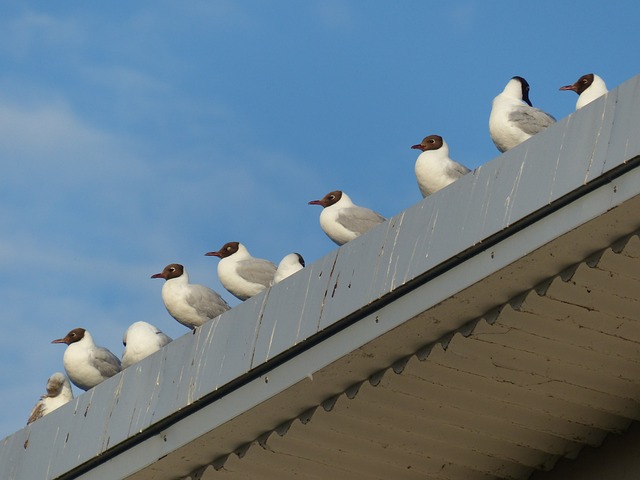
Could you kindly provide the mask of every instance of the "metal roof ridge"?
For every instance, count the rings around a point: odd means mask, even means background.
[[[258,437],[235,450],[216,459],[206,466],[197,468],[190,477],[195,480],[207,467],[212,467],[216,470],[223,469],[229,455],[233,453],[242,459],[250,449],[257,445],[265,448],[270,436],[274,433],[281,437],[285,436],[293,423],[297,420],[304,425],[312,421],[315,412],[320,406],[326,412],[331,412],[341,396],[352,400],[358,395],[361,385],[367,381],[372,387],[377,387],[384,376],[390,372],[397,375],[403,375],[405,365],[414,358],[421,362],[427,361],[434,346],[440,345],[445,352],[451,340],[456,336],[468,337],[473,334],[479,322],[483,321],[488,325],[493,325],[505,307],[509,307],[517,312],[526,297],[531,294],[545,297],[546,289],[542,291],[538,287],[533,287],[515,296],[506,302],[482,315],[469,321],[458,329],[443,336],[437,340],[421,347],[411,354],[406,356],[383,368],[366,378],[355,383],[338,394],[332,396],[320,402],[300,415],[293,417],[274,428],[264,432]],[[555,279],[561,279],[563,283],[570,282],[579,266],[584,265],[593,268],[597,267],[597,262],[605,251],[610,250],[617,255],[621,255],[629,241],[634,237],[640,237],[640,230],[629,234],[625,235],[608,246],[586,257],[569,268],[549,277],[540,283],[548,285]]]

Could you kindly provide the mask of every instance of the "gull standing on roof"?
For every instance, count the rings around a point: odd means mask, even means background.
[[[245,300],[259,293],[271,285],[277,268],[273,263],[267,260],[252,257],[244,245],[238,242],[228,242],[218,251],[205,253],[206,256],[215,256],[220,258],[217,269],[219,279],[225,289],[241,300]]]
[[[63,358],[63,364],[66,372],[72,383],[81,389],[86,391],[121,371],[121,364],[118,358],[106,348],[96,345],[90,333],[83,328],[74,328],[63,338],[54,340],[50,343],[63,343],[67,345]]]
[[[513,148],[546,128],[555,122],[555,118],[541,110],[533,107],[529,98],[529,85],[523,77],[515,76],[507,84],[502,92],[494,98],[489,121],[489,127],[491,138],[500,152],[504,152]]]
[[[442,137],[438,135],[431,135],[424,138],[420,144],[414,145],[410,148],[423,151],[418,157],[415,163],[415,173],[421,193],[425,197],[441,189],[450,184],[470,171],[467,167],[452,160],[449,156],[449,147]]]
[[[303,257],[298,253],[292,253],[285,256],[280,262],[278,266],[272,283],[274,284],[278,283],[289,276],[305,267],[305,262]]]
[[[46,387],[46,392],[37,403],[33,409],[26,424],[30,424],[73,399],[73,395],[71,385],[66,375],[60,372],[56,372],[49,377]]]
[[[560,90],[570,90],[576,92],[579,96],[576,105],[576,110],[581,108],[601,96],[608,92],[606,85],[603,79],[597,75],[592,73],[582,75],[574,84],[560,87]]]
[[[321,205],[323,209],[320,215],[320,226],[330,239],[338,245],[342,245],[352,240],[385,221],[385,217],[367,208],[358,206],[353,203],[348,195],[342,191],[338,190],[329,193],[319,200],[314,200],[309,202],[310,205]]]
[[[123,338],[124,350],[121,363],[123,369],[139,361],[157,351],[172,341],[172,339],[155,326],[143,321],[138,321],[129,326],[125,332]]]
[[[166,266],[162,272],[151,276],[151,278],[162,278],[166,280],[162,288],[162,297],[164,304],[170,315],[180,323],[192,329],[199,326],[230,309],[226,301],[217,293],[208,287],[197,284],[190,284],[186,268],[180,264],[171,264]]]

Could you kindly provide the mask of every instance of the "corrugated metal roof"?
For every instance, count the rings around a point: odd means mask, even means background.
[[[584,445],[598,446],[608,433],[622,433],[640,413],[640,240],[636,234],[555,276],[475,321],[449,339],[432,344],[323,403],[294,420],[278,426],[200,473],[203,479],[287,478],[432,479],[460,480],[505,478],[526,480],[535,469],[550,470],[560,457],[575,457]]]
[[[602,98],[335,251],[286,280],[202,326],[0,443],[0,478],[170,479],[185,476],[209,478],[325,478],[330,475],[364,478],[526,478],[533,470],[550,468],[560,456],[574,456],[585,445],[597,445],[608,432],[621,432],[638,414],[638,373],[635,369],[638,247],[635,235],[640,226],[640,82],[639,75]]]

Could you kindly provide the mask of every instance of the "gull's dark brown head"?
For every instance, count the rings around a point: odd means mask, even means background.
[[[330,192],[319,200],[314,200],[307,203],[310,205],[320,205],[324,208],[331,206],[338,202],[342,197],[343,192],[339,190]]]
[[[594,78],[594,73],[590,73],[584,75],[577,80],[574,84],[561,87],[559,90],[570,90],[575,92],[579,95],[592,85]]]
[[[82,328],[75,328],[68,333],[64,338],[57,339],[52,341],[51,343],[63,343],[69,345],[73,343],[77,342],[83,339],[85,335],[86,330]]]
[[[183,265],[179,264],[168,264],[161,273],[158,273],[151,276],[151,278],[162,278],[166,280],[179,277],[183,275],[184,271]]]
[[[228,242],[219,250],[205,253],[205,256],[214,256],[222,259],[231,256],[239,250],[239,242]]]
[[[424,152],[432,150],[437,150],[443,146],[443,138],[438,135],[430,135],[425,137],[420,144],[413,145],[411,148],[420,150]]]

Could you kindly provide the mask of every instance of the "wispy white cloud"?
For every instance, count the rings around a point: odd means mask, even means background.
[[[168,93],[170,88],[166,80],[137,68],[120,64],[105,64],[101,63],[89,66],[81,67],[81,70],[87,79],[101,88],[112,89],[121,92],[133,92],[159,95]]]
[[[65,18],[26,8],[19,15],[6,17],[0,20],[0,51],[18,58],[25,58],[36,50],[42,50],[49,51],[74,45],[81,46],[86,37],[86,27],[80,15]]]
[[[253,253],[276,260],[293,249],[305,252],[302,242],[327,244],[317,224],[318,213],[305,203],[320,194],[307,192],[316,185],[319,170],[291,154],[267,148],[244,138],[250,118],[228,106],[212,92],[205,98],[180,82],[193,76],[193,68],[173,45],[177,29],[190,34],[212,28],[248,27],[255,20],[232,2],[197,2],[160,9],[133,9],[117,21],[105,22],[97,11],[93,16],[72,12],[49,14],[26,9],[0,21],[0,55],[16,64],[45,56],[47,65],[55,64],[54,75],[45,77],[17,69],[0,74],[0,156],[3,160],[3,184],[0,193],[0,215],[4,222],[0,238],[0,261],[11,274],[0,277],[0,299],[4,302],[0,342],[0,404],[12,406],[0,418],[0,437],[21,425],[51,372],[62,369],[63,348],[49,343],[78,325],[90,329],[99,343],[121,354],[121,334],[134,320],[153,322],[175,338],[186,330],[167,315],[160,298],[161,282],[148,277],[175,260],[187,265],[194,282],[208,284],[234,303],[217,281],[215,260],[204,258],[204,252],[232,239],[250,243]]]
[[[194,29],[205,28],[219,30],[226,30],[251,27],[256,24],[257,19],[252,13],[250,7],[230,0],[196,0],[181,4],[165,0],[161,0],[155,8],[151,9],[134,7],[134,12],[127,21],[127,27],[137,31],[154,32],[160,31],[193,33]],[[192,28],[186,32],[183,28],[185,21]]]
[[[30,161],[38,162],[38,167],[50,162],[49,157],[63,157],[70,161],[79,160],[85,156],[87,152],[103,146],[108,140],[107,136],[103,133],[86,125],[75,116],[68,105],[62,102],[55,102],[48,104],[19,105],[13,104],[7,99],[0,99],[0,142],[5,153],[22,158],[29,157]]]
[[[477,12],[477,6],[475,2],[471,3],[459,3],[451,6],[448,12],[448,15],[452,25],[458,32],[467,32],[472,28]]]
[[[318,20],[323,26],[334,29],[338,28],[339,29],[350,27],[353,23],[355,19],[351,6],[346,2],[342,0],[327,0],[314,3],[314,12]]]

